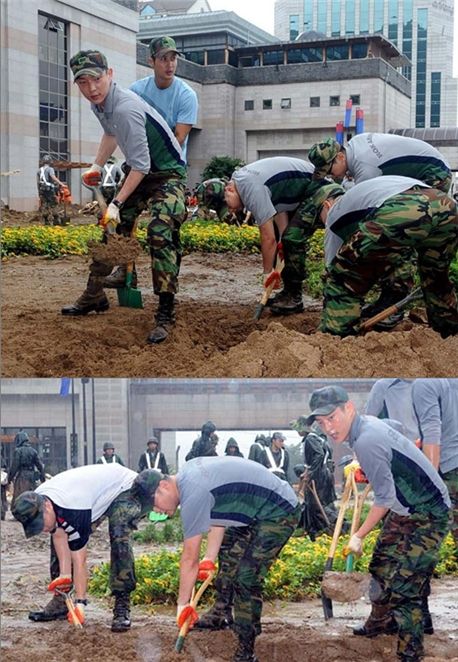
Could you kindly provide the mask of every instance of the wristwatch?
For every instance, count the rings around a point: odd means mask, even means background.
[[[85,606],[87,606],[88,602],[88,600],[86,599],[76,599],[75,602],[77,604],[81,604]]]
[[[118,207],[118,209],[121,209],[124,203],[120,201],[117,199],[113,199],[111,203]]]

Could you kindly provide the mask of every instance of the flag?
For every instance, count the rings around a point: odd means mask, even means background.
[[[61,378],[60,383],[60,396],[64,397],[69,395],[70,390],[71,378]]]
[[[336,123],[336,141],[341,145],[343,145],[344,137],[344,131],[343,122],[341,121]]]
[[[345,128],[349,128],[351,124],[352,104],[352,99],[348,99],[346,102],[346,106],[344,122],[344,126]]]
[[[356,112],[356,124],[355,133],[358,134],[364,133],[364,113],[363,109],[357,107]]]

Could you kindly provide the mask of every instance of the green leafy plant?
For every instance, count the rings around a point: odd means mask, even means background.
[[[230,179],[235,169],[244,165],[246,163],[240,159],[234,158],[227,156],[214,156],[205,167],[202,173],[202,179],[204,180],[212,178],[225,178]]]

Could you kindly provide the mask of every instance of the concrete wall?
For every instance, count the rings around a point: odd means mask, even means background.
[[[125,86],[135,78],[136,33],[138,28],[138,13],[111,0],[87,0],[83,3],[77,0],[15,0],[1,3],[2,43],[0,97],[2,101],[1,124],[1,171],[21,170],[19,175],[1,178],[0,195],[12,209],[22,211],[37,208],[36,173],[38,166],[39,144],[39,97],[37,17],[39,11],[69,22],[69,57],[80,49],[96,48],[105,53],[119,83]],[[101,128],[90,111],[89,104],[72,84],[72,78],[69,72],[70,159],[74,161],[92,161],[101,135]],[[70,186],[74,200],[79,203],[82,190],[78,171],[72,171]]]

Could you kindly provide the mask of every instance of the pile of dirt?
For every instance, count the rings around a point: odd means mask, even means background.
[[[133,261],[139,256],[142,251],[142,247],[136,238],[132,237],[126,237],[115,234],[109,236],[106,243],[101,243],[98,241],[88,241],[89,253],[93,260],[99,262],[112,266],[112,267],[121,263],[124,264]]]
[[[370,574],[359,572],[347,572],[349,573],[330,571],[326,571],[323,576],[321,588],[323,593],[332,600],[340,602],[353,602],[368,594],[370,579]]]
[[[177,307],[177,322],[166,342],[156,346],[147,345],[146,339],[153,326],[157,300],[152,290],[149,258],[143,253],[136,262],[145,309],[141,310],[118,306],[116,292],[106,290],[112,306],[105,314],[74,318],[62,317],[60,307],[75,301],[84,289],[88,272],[88,260],[77,256],[50,260],[38,257],[20,257],[5,261],[2,268],[3,376],[8,377],[102,376],[107,377],[301,377],[419,377],[455,377],[457,368],[458,337],[443,339],[425,325],[407,320],[391,333],[370,332],[366,336],[341,338],[317,332],[320,304],[305,297],[305,311],[298,315],[274,317],[267,309],[258,323],[252,318],[262,291],[259,255],[192,254],[183,258]]]

